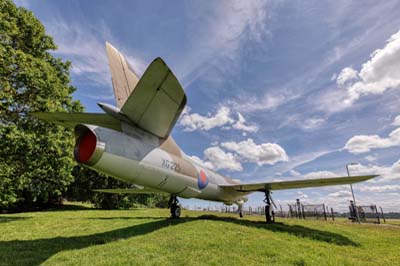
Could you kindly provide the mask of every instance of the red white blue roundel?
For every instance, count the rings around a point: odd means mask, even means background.
[[[202,170],[201,169],[198,175],[198,187],[201,189],[205,188],[208,184],[208,179],[205,172]]]

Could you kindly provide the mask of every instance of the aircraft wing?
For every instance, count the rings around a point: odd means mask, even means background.
[[[92,191],[105,193],[120,194],[141,194],[160,193],[165,193],[166,195],[166,192],[154,189],[148,188],[119,188],[121,189],[116,188],[118,189],[93,189]]]
[[[163,138],[167,138],[180,115],[186,103],[186,96],[183,89],[174,75],[169,68],[161,58],[156,58],[149,66],[124,104],[121,109],[121,113],[127,117],[131,121],[141,128],[159,137]]]
[[[367,175],[363,176],[355,176],[347,177],[349,176],[328,178],[310,179],[296,180],[275,182],[259,183],[246,184],[228,185],[221,185],[220,187],[224,189],[231,189],[235,190],[239,192],[253,192],[258,191],[263,192],[267,190],[279,190],[301,188],[317,187],[326,186],[332,186],[337,185],[350,184],[359,182],[367,180],[379,176],[377,175]]]
[[[121,125],[120,121],[106,114],[96,113],[74,113],[56,112],[52,113],[42,112],[34,112],[29,114],[43,120],[48,121],[61,126],[74,128],[78,124],[90,124],[108,128],[116,130],[121,132]]]

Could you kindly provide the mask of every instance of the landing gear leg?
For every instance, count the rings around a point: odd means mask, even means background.
[[[178,219],[180,217],[181,211],[179,204],[179,202],[176,196],[175,195],[171,195],[169,202],[169,206],[171,214],[171,218],[176,219]]]
[[[273,213],[272,207],[271,204],[271,197],[270,192],[271,191],[267,190],[265,192],[265,197],[264,201],[266,205],[265,204],[265,209],[266,223],[274,223],[275,221],[274,216],[270,214]]]

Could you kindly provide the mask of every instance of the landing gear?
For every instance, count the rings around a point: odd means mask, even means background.
[[[238,205],[238,209],[239,217],[242,218],[243,218],[242,205]]]
[[[176,196],[175,195],[171,195],[169,202],[169,206],[171,214],[171,218],[176,219],[178,219],[179,218],[181,213],[181,209],[179,205],[178,206],[179,202]]]
[[[267,190],[265,192],[265,197],[264,201],[266,205],[265,204],[265,209],[266,223],[274,223],[275,221],[275,219],[273,209],[271,205],[271,197],[270,192],[271,191]]]

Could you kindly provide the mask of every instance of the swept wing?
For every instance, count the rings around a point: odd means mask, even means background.
[[[372,178],[379,176],[377,175],[367,175],[363,176],[355,176],[347,177],[349,176],[328,178],[310,179],[296,180],[275,182],[257,183],[246,184],[230,185],[221,185],[220,187],[224,189],[229,189],[234,190],[240,192],[254,192],[258,191],[263,192],[267,190],[279,190],[301,188],[305,188],[327,186],[350,184],[365,181]]]
[[[34,112],[30,114],[42,120],[66,127],[74,128],[77,124],[90,124],[112,129],[119,131],[121,131],[121,122],[113,117],[106,114],[100,113],[76,113],[54,112],[51,113],[47,112]]]

